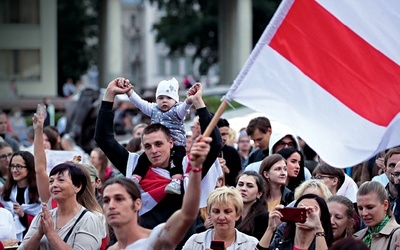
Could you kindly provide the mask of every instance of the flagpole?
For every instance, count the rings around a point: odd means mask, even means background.
[[[227,105],[227,102],[224,100],[223,100],[217,110],[215,114],[210,122],[210,123],[207,127],[204,133],[203,132],[203,136],[209,136],[214,128],[217,124],[220,117],[221,117],[225,110]]]

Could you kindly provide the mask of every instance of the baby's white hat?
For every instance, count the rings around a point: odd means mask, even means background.
[[[179,85],[178,81],[174,78],[170,79],[172,80],[164,80],[159,83],[156,92],[156,98],[161,95],[169,96],[177,102],[179,102],[179,95],[178,91],[179,89]]]

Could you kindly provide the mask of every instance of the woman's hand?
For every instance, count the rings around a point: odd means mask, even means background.
[[[278,210],[284,208],[284,206],[282,205],[277,205],[274,210],[272,210],[269,214],[268,228],[275,230],[282,222],[281,223],[281,218],[283,217],[280,211]]]
[[[226,160],[224,158],[220,157],[218,157],[218,160],[220,164],[222,170],[224,174],[229,174],[230,172],[230,171],[226,164]]]
[[[208,229],[212,227],[213,227],[212,220],[211,221],[211,216],[207,216],[207,217],[203,224],[206,229]]]
[[[37,108],[36,112],[33,116],[32,120],[33,122],[33,126],[34,130],[38,129],[42,131],[43,129],[44,120],[45,120],[47,112],[46,113],[47,108],[45,105],[37,104]]]
[[[1,244],[2,243],[4,247],[13,246],[15,245],[20,241],[16,239],[4,239],[6,240],[1,240]]]
[[[82,156],[80,155],[75,155],[72,160],[73,163],[77,163],[81,162],[82,158]]]
[[[47,207],[47,204],[42,204],[42,211],[40,223],[42,227],[42,230],[43,234],[47,235],[48,234],[54,232],[54,224],[51,213],[49,211]]]
[[[320,232],[324,230],[323,229],[320,219],[320,210],[318,206],[309,206],[307,207],[306,208],[307,214],[307,218],[305,223],[303,224],[305,225],[316,230],[316,232]]]
[[[16,214],[20,217],[23,217],[25,214],[21,208],[20,204],[16,203],[15,204],[14,202],[13,207],[14,214]]]

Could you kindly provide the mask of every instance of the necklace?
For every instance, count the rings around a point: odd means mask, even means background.
[[[56,211],[55,224],[55,228],[58,232],[62,227],[57,227],[58,212],[59,211]]]

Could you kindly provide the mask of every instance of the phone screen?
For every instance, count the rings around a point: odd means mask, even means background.
[[[306,209],[304,208],[298,208],[286,207],[284,208],[279,210],[281,213],[283,217],[282,216],[281,221],[288,222],[298,222],[303,223],[305,222],[307,217],[306,214]]]
[[[210,248],[214,250],[225,250],[225,241],[217,240],[212,240],[211,243]]]

